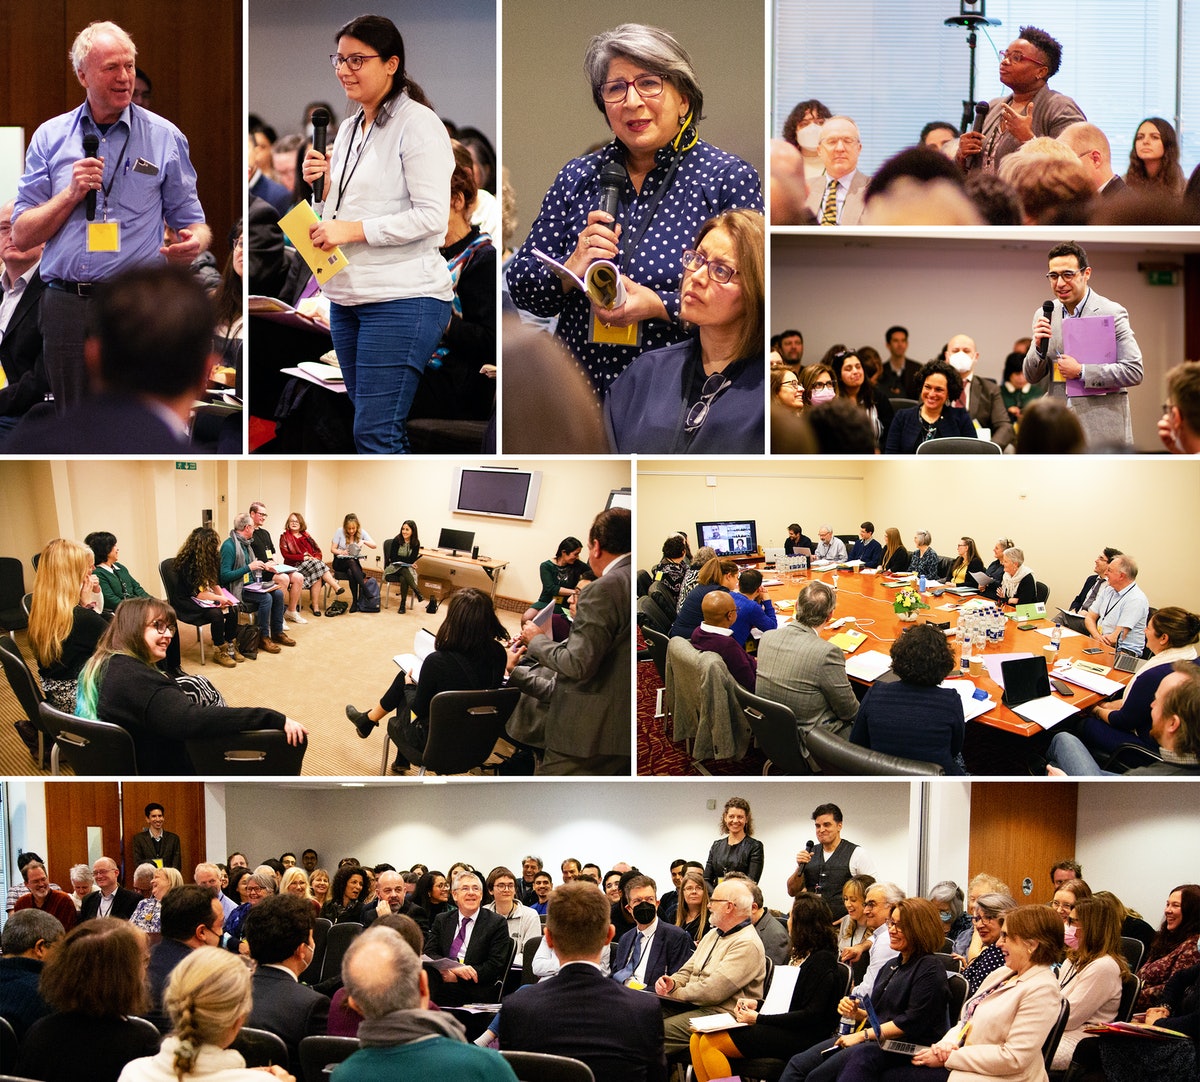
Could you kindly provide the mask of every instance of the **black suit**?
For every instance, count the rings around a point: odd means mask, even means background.
[[[673,973],[680,969],[694,951],[695,944],[690,935],[682,928],[659,919],[650,948],[649,958],[645,971],[645,984],[651,989],[659,977]],[[636,926],[620,937],[612,952],[612,971],[614,975],[631,961],[637,930]]]
[[[35,270],[14,310],[0,342],[0,359],[7,381],[7,385],[0,389],[0,417],[18,417],[43,400],[49,388],[42,361],[43,337],[38,324],[38,310],[40,299],[46,287],[39,274]]]
[[[1128,190],[1128,186],[1120,175],[1114,174],[1110,179],[1099,191],[1101,197],[1107,199],[1119,195]]]
[[[290,1059],[290,1069],[294,1071],[299,1065],[299,1043],[304,1036],[325,1035],[330,1001],[328,997],[297,981],[287,972],[275,967],[260,964],[252,976],[253,1005],[247,1024],[252,1027],[265,1029],[279,1036],[287,1046]]]
[[[131,863],[134,868],[143,863],[154,863],[161,858],[163,866],[182,870],[181,848],[179,836],[173,833],[164,831],[161,841],[157,849],[148,829],[140,832],[133,836]]]
[[[129,920],[132,916],[138,904],[142,899],[142,895],[135,891],[118,886],[111,909],[107,915],[120,919]],[[101,892],[97,890],[90,893],[82,902],[79,920],[82,921],[99,915]]]
[[[170,1031],[171,1023],[162,1006],[163,995],[167,982],[176,966],[192,953],[192,948],[177,940],[164,938],[151,948],[147,974],[147,980],[151,1001],[151,1009],[145,1015],[164,1034]]]
[[[175,454],[195,449],[188,439],[170,426],[156,413],[135,396],[104,392],[72,406],[61,416],[28,418],[17,427],[3,446],[4,451],[12,453],[113,454]]]
[[[440,1006],[461,1006],[467,1002],[492,1001],[497,998],[495,985],[506,973],[512,950],[512,941],[508,933],[506,920],[492,911],[481,908],[476,912],[463,964],[474,967],[478,977],[478,982],[464,981],[444,982],[437,973],[430,972],[431,998]],[[461,913],[456,909],[438,915],[433,922],[425,944],[426,953],[432,958],[451,958],[450,949],[459,927]]]
[[[589,1065],[597,1082],[659,1082],[667,1077],[661,1008],[655,994],[626,989],[586,962],[565,964],[557,975],[538,984],[522,987],[507,997],[500,1015],[500,1040],[501,1048],[570,1056]]]

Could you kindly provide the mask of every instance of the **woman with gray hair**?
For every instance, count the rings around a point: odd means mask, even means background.
[[[1008,894],[988,893],[979,896],[972,907],[971,919],[980,937],[982,948],[978,955],[961,971],[968,983],[968,996],[973,996],[987,975],[997,968],[1005,964],[1004,956],[999,948],[998,941],[1003,928],[1005,914],[1016,907],[1016,903]]]
[[[1017,605],[1034,603],[1036,599],[1036,581],[1032,571],[1024,562],[1024,553],[1020,548],[1010,547],[1005,549],[1001,557],[1004,568],[1004,575],[997,592],[997,600],[1000,604]]]
[[[930,890],[927,896],[937,907],[945,929],[947,938],[956,942],[961,935],[968,934],[972,928],[971,913],[964,911],[964,892],[954,881],[940,881]]]
[[[249,949],[242,937],[245,919],[251,909],[265,898],[277,893],[277,883],[272,873],[256,871],[244,876],[239,886],[242,895],[248,900],[237,907],[225,918],[224,929],[228,949],[245,955],[249,954]]]
[[[70,897],[78,913],[81,909],[82,902],[95,888],[94,876],[90,867],[86,864],[77,864],[69,869],[69,877],[72,889]]]
[[[915,547],[910,559],[909,573],[923,574],[928,579],[938,579],[939,567],[939,559],[936,551],[931,548],[931,533],[926,530],[918,530],[915,534],[913,540]]]
[[[698,125],[703,116],[703,95],[689,54],[669,33],[657,27],[627,23],[593,37],[585,53],[584,66],[594,102],[613,132],[613,141],[598,151],[567,163],[551,186],[526,241],[508,266],[507,279],[513,299],[519,307],[541,316],[559,316],[556,333],[584,368],[597,395],[603,398],[612,382],[642,352],[683,341],[686,335],[680,323],[680,253],[691,246],[704,222],[721,211],[738,208],[764,210],[758,172],[748,163],[699,140]],[[597,259],[618,263],[626,299],[612,308],[594,302],[575,286]],[[535,250],[550,256],[567,269],[561,272],[542,262]]]

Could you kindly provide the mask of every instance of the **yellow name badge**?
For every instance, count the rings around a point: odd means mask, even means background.
[[[249,583],[251,580],[251,576],[249,572],[246,572],[243,577],[243,583]]]
[[[1066,382],[1066,378],[1061,371],[1058,363],[1056,360],[1053,364],[1053,382],[1058,383]]]
[[[116,253],[120,251],[120,228],[118,222],[89,222],[87,228],[87,252],[109,252]]]

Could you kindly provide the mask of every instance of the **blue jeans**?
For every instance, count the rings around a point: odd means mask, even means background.
[[[277,636],[283,632],[285,600],[283,591],[278,589],[268,592],[243,590],[242,601],[246,607],[257,607],[257,621],[261,635],[265,638]]]
[[[1102,770],[1081,740],[1071,733],[1057,733],[1050,743],[1047,755],[1049,761],[1071,776],[1116,776],[1115,772]]]
[[[436,348],[450,319],[451,303],[432,298],[420,297],[350,306],[332,303],[330,315],[331,333],[345,385],[354,409],[353,430],[357,452],[364,454],[402,454],[410,452],[405,423],[427,361]]]

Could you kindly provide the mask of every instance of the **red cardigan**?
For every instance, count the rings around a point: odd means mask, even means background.
[[[280,537],[280,550],[282,554],[291,563],[302,561],[305,556],[312,556],[319,560],[323,558],[321,549],[307,531],[297,538],[291,531],[285,531]]]

